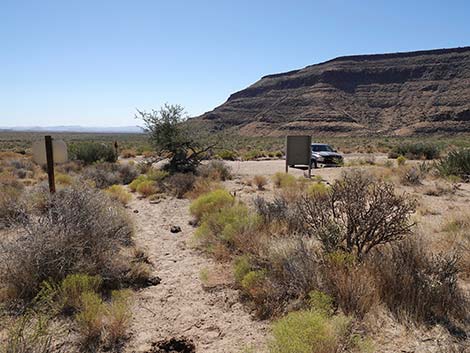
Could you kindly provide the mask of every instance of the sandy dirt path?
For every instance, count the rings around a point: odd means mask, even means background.
[[[134,200],[130,205],[131,211],[138,210],[133,216],[136,226],[136,233],[135,237],[137,245],[144,248],[155,265],[154,273],[162,279],[159,285],[146,288],[136,293],[131,328],[131,337],[125,349],[126,352],[148,352],[153,342],[174,337],[190,339],[195,343],[197,352],[217,353],[240,352],[251,346],[257,352],[263,352],[267,333],[266,323],[254,320],[239,301],[237,290],[225,288],[207,291],[203,288],[200,278],[201,270],[215,265],[214,261],[187,245],[194,232],[194,228],[188,224],[190,217],[188,210],[189,200],[167,199],[158,204],[151,204],[146,200]],[[178,225],[183,230],[179,233],[170,233],[171,225]]]

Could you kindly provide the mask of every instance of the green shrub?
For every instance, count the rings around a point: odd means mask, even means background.
[[[109,342],[113,344],[117,343],[121,339],[125,337],[127,328],[128,328],[132,315],[129,305],[129,299],[132,295],[130,290],[121,290],[117,291],[112,291],[111,296],[111,302],[106,306],[105,313],[106,332],[107,332]]]
[[[237,154],[235,151],[231,150],[221,150],[217,155],[218,158],[225,160],[232,160],[232,161],[237,159]]]
[[[157,182],[162,182],[163,180],[169,176],[169,172],[152,168],[151,168],[147,171],[146,175],[148,179]]]
[[[237,257],[234,262],[234,276],[237,283],[241,284],[241,282],[245,276],[246,275],[250,272],[251,268],[250,260],[248,256],[247,255],[243,255]]]
[[[144,197],[147,197],[156,193],[157,193],[158,190],[154,182],[150,180],[146,180],[141,182],[140,182],[137,187],[136,191]]]
[[[140,175],[129,184],[129,188],[134,192],[138,189],[137,188],[140,184],[141,183],[149,179],[144,175]]]
[[[92,344],[100,338],[104,327],[104,321],[105,307],[101,298],[100,295],[94,292],[83,292],[80,297],[80,311],[76,314],[75,319],[84,343],[86,345]]]
[[[59,185],[66,185],[68,186],[73,184],[73,178],[69,175],[61,173],[56,173],[55,176],[55,182]]]
[[[341,344],[348,332],[348,327],[351,320],[344,316],[329,317],[323,313],[316,311],[298,311],[289,313],[284,317],[276,321],[272,326],[273,339],[270,344],[270,353],[333,353],[338,352]]]
[[[243,160],[249,161],[250,160],[254,160],[258,158],[264,157],[266,154],[262,151],[255,149],[253,150],[251,150],[243,154]]]
[[[396,145],[392,150],[389,156],[393,156],[400,155],[404,156],[408,159],[425,159],[429,160],[439,158],[440,150],[438,146],[433,144],[427,143],[406,143],[404,144]]]
[[[257,223],[258,219],[258,215],[253,215],[245,205],[239,203],[229,206],[212,209],[212,212],[205,213],[202,218],[202,222],[196,233],[196,237],[203,243],[209,246],[209,247],[217,243],[220,243],[229,248],[233,248],[236,244],[237,236],[241,234],[245,231],[254,227]]]
[[[401,166],[405,165],[407,159],[402,155],[400,155],[395,159],[397,159],[397,163],[400,167]]]
[[[113,185],[108,188],[105,191],[111,198],[118,201],[124,205],[126,205],[132,198],[131,194],[121,185]]]
[[[229,206],[233,204],[235,199],[228,191],[222,189],[218,189],[210,192],[199,197],[191,203],[190,208],[191,214],[195,217],[197,221],[200,221],[204,215],[211,212],[218,211],[223,208]]]
[[[447,156],[437,162],[436,167],[440,174],[447,177],[452,176],[457,176],[466,181],[470,180],[470,149],[461,149],[449,152]]]
[[[61,283],[59,290],[59,301],[61,306],[63,310],[67,311],[72,310],[77,310],[81,305],[82,294],[86,292],[97,292],[102,284],[102,280],[100,276],[91,276],[84,274],[71,274],[66,277]]]
[[[256,295],[256,292],[260,290],[263,286],[264,283],[266,279],[267,271],[264,269],[260,270],[253,270],[248,272],[243,278],[240,283],[243,289],[245,290],[252,295]]]
[[[285,173],[279,172],[272,177],[275,186],[279,188],[283,188],[295,185],[296,181],[296,179],[293,175]]]
[[[311,195],[314,194],[322,194],[326,193],[329,189],[329,187],[323,183],[319,182],[315,182],[310,184],[307,189],[307,193]]]
[[[50,319],[44,315],[34,313],[28,310],[25,314],[19,317],[9,324],[6,334],[6,338],[2,343],[0,350],[1,353],[49,353],[54,351],[53,337],[49,328],[49,323]]]
[[[333,314],[333,298],[326,294],[320,291],[316,290],[309,292],[309,304],[312,310],[323,313],[328,316],[332,314]]]
[[[117,156],[114,147],[110,145],[102,143],[88,142],[81,142],[69,145],[69,155],[72,160],[80,160],[87,164],[91,164],[97,162],[116,162]]]

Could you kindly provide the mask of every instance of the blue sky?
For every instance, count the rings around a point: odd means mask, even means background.
[[[198,115],[224,102],[231,93],[244,88],[264,75],[298,68],[333,58],[340,55],[405,51],[470,45],[470,1],[346,1],[334,0],[312,1],[253,1],[244,0],[232,1],[126,0],[74,0],[40,1],[0,0],[0,126],[53,125],[120,126],[139,123],[133,117],[136,108],[145,109],[157,108],[165,102],[182,104],[191,116]]]

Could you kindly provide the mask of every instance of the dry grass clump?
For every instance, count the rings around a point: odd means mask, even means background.
[[[105,191],[111,198],[123,204],[123,205],[127,205],[131,200],[132,199],[132,195],[121,185],[113,185],[108,188]]]
[[[264,190],[266,185],[268,184],[268,179],[265,177],[261,175],[257,175],[253,177],[252,183],[256,186],[258,190]]]
[[[217,181],[224,181],[232,179],[232,175],[231,168],[222,161],[218,160],[212,160],[207,164],[203,164],[198,167],[197,171],[197,175],[203,178],[206,178]]]
[[[469,319],[469,302],[462,292],[457,283],[458,269],[456,265],[457,259],[454,254],[430,254],[422,242],[415,239],[410,239],[394,244],[389,248],[373,255],[367,261],[374,275],[380,298],[397,317],[422,323],[441,323],[447,326],[457,324]]]
[[[173,195],[179,198],[183,198],[187,194],[193,190],[193,187],[196,181],[194,174],[188,173],[185,174],[181,173],[176,173],[169,177],[167,183]]]
[[[277,172],[272,178],[275,187],[279,188],[283,188],[287,187],[292,186],[296,183],[296,179],[293,175],[285,173]]]
[[[436,182],[432,185],[430,185],[424,188],[423,192],[425,195],[439,197],[439,196],[455,194],[456,190],[453,185],[450,184],[445,182]]]
[[[53,352],[53,336],[49,329],[49,317],[42,314],[36,314],[29,310],[25,314],[18,317],[8,323],[8,327],[5,339],[2,343],[4,345],[0,348],[0,352],[5,353],[48,353]]]
[[[63,186],[69,186],[73,184],[74,183],[74,179],[69,175],[61,173],[55,173],[55,180],[56,184]]]
[[[130,183],[137,177],[139,173],[135,167],[135,166],[129,164],[109,163],[99,163],[88,167],[84,170],[83,174],[85,178],[94,182],[95,186],[100,189],[104,189],[113,185],[118,184],[123,184],[125,185]]]
[[[141,182],[137,186],[136,190],[141,196],[146,197],[157,193],[158,192],[158,188],[156,186],[155,182],[154,182],[150,180],[145,180]]]
[[[204,178],[198,177],[196,177],[191,190],[187,192],[186,192],[185,196],[190,199],[195,199],[202,195],[210,192],[215,190],[222,189],[222,187],[220,183],[219,182]]]
[[[108,286],[112,287],[121,281],[125,274],[127,260],[121,256],[120,250],[124,246],[129,246],[132,242],[131,238],[133,230],[128,218],[123,209],[114,204],[103,194],[85,186],[77,186],[63,189],[52,195],[45,194],[45,207],[32,217],[26,217],[17,231],[19,236],[1,240],[0,265],[0,283],[6,288],[11,300],[21,299],[28,300],[34,297],[44,280],[60,281],[70,274],[78,273],[91,274],[100,274]]]
[[[132,158],[136,157],[137,153],[134,149],[124,149],[120,152],[120,156],[123,158],[127,158],[125,159]]]

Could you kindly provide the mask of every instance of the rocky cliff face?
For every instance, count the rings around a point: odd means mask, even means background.
[[[230,129],[245,135],[280,135],[300,133],[348,135],[370,135],[375,134],[402,135],[470,132],[470,47],[390,54],[350,56],[342,57],[294,71],[266,76],[246,89],[232,94],[224,104],[191,121],[214,131]]]

